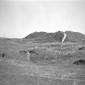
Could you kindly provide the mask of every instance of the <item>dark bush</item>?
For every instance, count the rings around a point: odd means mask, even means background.
[[[78,65],[85,65],[85,60],[81,59],[79,60],[77,60],[73,62],[73,64]]]
[[[79,48],[77,49],[79,50],[85,50],[85,47],[81,47]]]
[[[6,58],[6,54],[4,53],[0,53],[0,57],[2,58]]]

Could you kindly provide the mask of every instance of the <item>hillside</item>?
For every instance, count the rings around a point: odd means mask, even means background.
[[[65,41],[62,45],[61,43],[63,35],[64,35],[63,32],[59,31],[58,32],[52,33],[40,32],[36,32],[32,33],[24,38],[25,39],[18,39],[4,38],[0,38],[0,85],[85,85],[85,44],[79,43],[85,40],[85,35],[82,34],[77,32],[66,31],[67,36]]]
[[[85,42],[85,35],[81,33],[77,32],[67,31],[65,32],[67,35],[66,41],[70,41],[71,43],[71,41],[76,42]]]
[[[38,41],[43,42],[57,42],[55,41],[60,42],[61,42],[63,36],[63,32],[60,31],[53,33],[39,32],[35,32],[30,34],[23,39],[31,39],[38,42]]]
[[[64,32],[61,31],[57,31],[59,32],[50,33],[42,32],[35,32],[30,34],[24,38],[24,39],[28,40],[26,39],[30,40],[29,39],[36,41],[34,42],[61,42],[64,35]],[[85,40],[85,35],[81,33],[77,32],[67,31],[65,32],[67,35],[67,36],[65,40],[65,42],[84,42]]]

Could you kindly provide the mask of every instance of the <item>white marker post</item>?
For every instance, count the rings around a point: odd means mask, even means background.
[[[28,50],[27,54],[27,58],[29,62],[30,60],[30,54]]]

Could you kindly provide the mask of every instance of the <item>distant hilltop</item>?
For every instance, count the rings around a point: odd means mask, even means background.
[[[64,33],[67,35],[65,39],[65,42],[84,42],[85,40],[85,35],[81,33],[77,32],[67,31],[65,32],[60,31],[52,33],[42,32],[34,32],[25,37],[24,39],[29,39],[39,42],[62,42],[63,36],[64,38]]]

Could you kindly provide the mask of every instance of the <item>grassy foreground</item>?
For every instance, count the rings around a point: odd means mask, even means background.
[[[30,41],[28,42],[20,40],[13,39],[13,40],[6,39],[2,39],[0,42],[0,85],[85,85],[85,63],[84,58],[85,60],[85,50],[84,46],[85,46],[83,43],[64,43],[61,47],[61,43],[55,43],[57,42],[51,43],[34,43]],[[30,56],[27,55],[27,52],[31,51],[29,52],[31,52]],[[84,60],[82,62],[78,61],[80,60]]]

